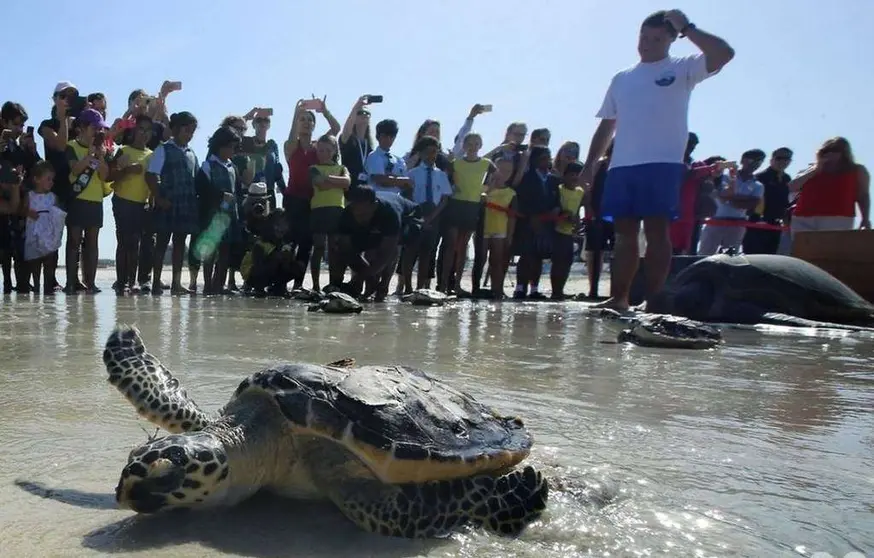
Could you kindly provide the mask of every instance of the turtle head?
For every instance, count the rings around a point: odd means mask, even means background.
[[[120,507],[130,509],[139,513],[153,513],[172,508],[189,508],[205,506],[222,499],[229,485],[227,456],[224,447],[218,439],[208,433],[198,432],[188,434],[174,435],[152,440],[132,451],[116,488],[116,499]]]

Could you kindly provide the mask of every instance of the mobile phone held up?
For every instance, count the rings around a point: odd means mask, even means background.
[[[482,104],[481,107],[481,112],[485,113],[492,112],[493,110],[493,105],[491,104]]]
[[[304,100],[301,104],[301,108],[305,110],[317,110],[321,105],[321,99],[310,99],[308,100]]]
[[[383,101],[383,95],[366,95],[367,103],[370,104],[382,103]]]
[[[69,107],[68,112],[68,116],[78,117],[85,108],[87,102],[87,98],[83,96],[77,96],[71,99],[68,99]]]
[[[34,127],[32,126],[28,126],[26,130],[26,134],[29,136],[33,136],[34,132]]]

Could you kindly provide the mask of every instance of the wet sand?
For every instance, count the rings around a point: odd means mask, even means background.
[[[872,522],[874,439],[874,339],[871,335],[772,327],[725,331],[726,345],[711,351],[648,349],[615,343],[618,325],[585,316],[585,303],[488,302],[460,301],[442,308],[413,307],[390,300],[351,317],[309,313],[301,302],[272,299],[181,297],[116,297],[109,289],[114,273],[103,270],[99,283],[106,291],[95,296],[8,296],[0,299],[0,331],[4,357],[0,383],[0,556],[76,557],[121,554],[136,556],[471,556],[484,557],[653,556],[808,556],[820,550],[836,556],[874,549]],[[113,491],[129,451],[154,432],[106,381],[100,355],[107,336],[117,322],[137,324],[150,348],[178,377],[199,404],[210,411],[222,407],[243,377],[278,361],[328,362],[352,355],[361,364],[398,363],[426,368],[506,413],[522,416],[537,440],[529,461],[556,479],[546,515],[515,540],[469,530],[440,541],[398,541],[360,532],[329,505],[260,497],[233,510],[141,517],[114,508]],[[580,278],[567,291],[584,291]]]

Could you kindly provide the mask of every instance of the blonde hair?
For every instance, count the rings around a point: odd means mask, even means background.
[[[338,141],[336,137],[330,134],[323,134],[317,141],[317,143],[323,143],[331,145],[333,149],[333,154],[332,159],[334,163],[339,163],[339,145]]]

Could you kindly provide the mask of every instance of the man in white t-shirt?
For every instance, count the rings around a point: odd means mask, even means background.
[[[755,210],[764,197],[764,185],[753,175],[761,167],[766,155],[761,149],[753,149],[742,154],[740,167],[735,178],[729,178],[726,182],[714,195],[717,207],[716,211],[712,218],[717,224],[705,224],[701,232],[698,255],[705,256],[716,254],[720,248],[728,250],[733,248],[740,251],[746,231],[747,212]],[[731,221],[738,221],[737,226],[731,226]]]
[[[599,306],[625,311],[629,308],[629,292],[639,264],[638,234],[642,220],[647,243],[645,260],[648,297],[662,289],[669,271],[672,252],[669,234],[670,222],[678,216],[679,193],[686,169],[684,159],[688,135],[688,110],[690,95],[695,85],[715,74],[733,58],[735,52],[724,40],[698,29],[678,10],[656,12],[645,19],[641,26],[638,43],[640,63],[613,76],[598,116],[601,121],[593,137],[582,177],[585,183],[591,184],[596,162],[602,157],[615,131],[614,146],[602,202],[602,215],[615,223],[615,241],[611,298]],[[668,50],[679,34],[694,43],[702,52],[688,57],[671,57]]]

